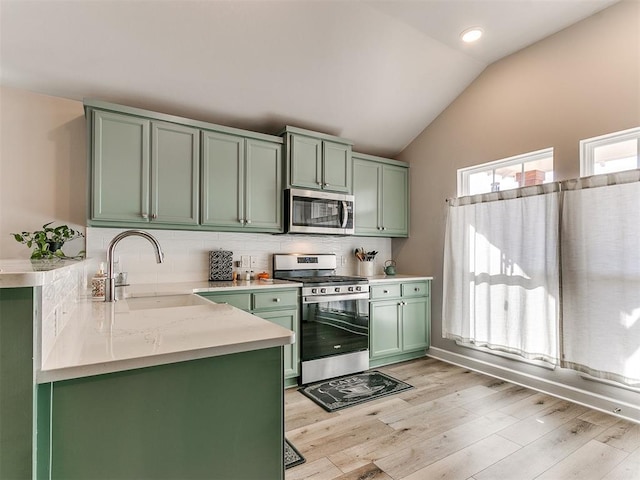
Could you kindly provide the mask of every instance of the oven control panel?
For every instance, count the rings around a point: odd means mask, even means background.
[[[362,294],[364,293],[368,294],[369,290],[369,284],[359,284],[357,285],[329,285],[325,286],[303,287],[302,292],[302,296],[313,296],[337,295]]]

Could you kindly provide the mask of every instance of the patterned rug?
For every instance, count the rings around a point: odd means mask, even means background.
[[[299,391],[329,412],[345,408],[413,388],[413,386],[377,371],[371,371],[358,374],[341,377],[301,387]]]
[[[296,466],[305,462],[306,460],[294,446],[285,438],[284,453],[284,459],[285,469],[287,469]]]

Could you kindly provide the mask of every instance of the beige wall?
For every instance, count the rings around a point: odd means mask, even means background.
[[[4,87],[0,87],[0,258],[29,258],[30,252],[25,245],[18,244],[8,233],[38,229],[46,222],[55,221],[55,225],[67,224],[84,232],[87,188],[86,147],[83,105],[79,102]],[[84,247],[82,240],[75,240],[65,247],[65,253],[72,255]]]
[[[490,66],[431,124],[399,155],[398,159],[411,162],[411,238],[393,241],[393,251],[401,272],[434,275],[432,345],[468,355],[469,349],[456,349],[455,345],[441,338],[442,272],[444,233],[446,214],[445,198],[456,196],[456,169],[549,147],[554,147],[556,180],[579,176],[579,140],[640,125],[640,4],[636,2],[622,2]]]

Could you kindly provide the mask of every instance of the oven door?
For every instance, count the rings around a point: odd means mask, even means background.
[[[287,194],[287,205],[288,233],[295,233],[341,234],[346,235],[354,233],[354,223],[353,219],[354,205],[354,196],[348,195],[297,189],[288,189]]]
[[[301,329],[301,356],[303,362],[344,354],[368,350],[369,318],[369,293],[355,294],[314,297],[310,296],[303,297]]]

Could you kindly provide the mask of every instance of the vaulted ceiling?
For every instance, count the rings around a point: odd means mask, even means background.
[[[609,6],[617,0],[342,0],[306,1],[256,0],[252,1],[162,0],[0,0],[0,81],[4,85],[72,99],[94,98],[276,135],[287,124],[353,139],[357,151],[387,156],[395,156],[450,104],[488,65]],[[481,26],[485,37],[470,46],[459,40],[459,34],[470,26]]]

